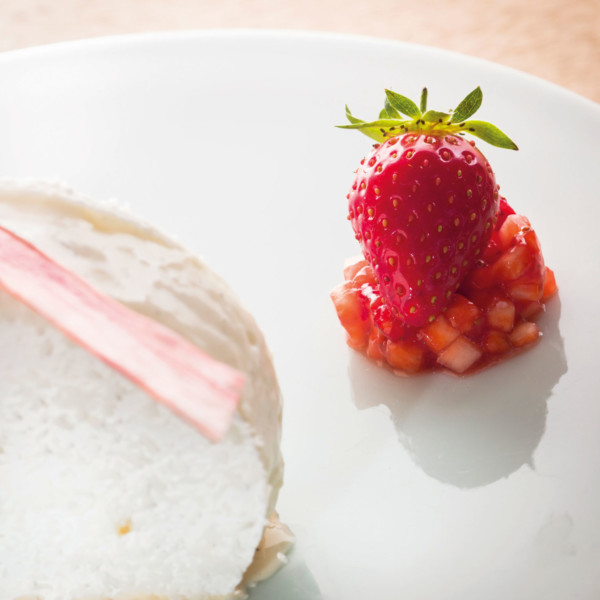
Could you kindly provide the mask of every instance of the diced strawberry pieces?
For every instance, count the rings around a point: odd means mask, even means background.
[[[496,355],[505,353],[509,351],[511,347],[509,339],[506,333],[496,330],[490,330],[486,335],[483,344],[484,349],[487,353]]]
[[[534,230],[530,229],[523,234],[523,238],[530,249],[533,253],[539,256],[541,249],[540,243],[538,238]]]
[[[516,301],[530,301],[537,302],[542,296],[543,287],[541,282],[518,282],[508,286],[508,292],[511,298]]]
[[[460,335],[457,339],[438,355],[438,363],[456,373],[462,374],[475,364],[482,357],[482,352],[479,347],[467,338]]]
[[[519,348],[535,342],[540,337],[540,331],[533,321],[544,311],[544,302],[557,291],[554,273],[545,266],[538,239],[527,218],[517,214],[501,199],[497,222],[490,240],[471,271],[460,284],[459,293],[454,294],[445,310],[430,323],[420,326],[411,326],[392,303],[384,299],[372,268],[365,260],[355,259],[346,265],[345,276],[350,279],[337,295],[338,313],[348,332],[350,345],[362,351],[371,359],[410,374],[433,368],[438,365],[459,374],[467,373]]]
[[[380,298],[373,303],[372,303],[371,307],[375,324],[386,337],[390,338],[394,325],[394,319],[388,305],[384,304],[381,298]]]
[[[498,232],[498,238],[502,248],[507,249],[512,243],[516,235],[522,231],[529,231],[531,227],[529,220],[524,216],[516,214],[511,214],[506,217]]]
[[[508,216],[516,213],[508,203],[505,198],[501,196],[499,200],[499,206],[498,211],[496,217],[496,230],[499,230]]]
[[[505,332],[509,332],[513,329],[515,317],[515,305],[510,300],[503,298],[495,297],[489,305],[486,312],[486,318],[487,322],[492,329],[494,329]]]
[[[434,322],[422,329],[422,336],[425,342],[432,351],[438,354],[455,340],[460,334],[460,332],[452,326],[448,320],[443,315],[439,315]]]
[[[366,354],[371,359],[377,362],[381,362],[385,360],[384,349],[387,341],[384,335],[375,327],[373,327],[370,333]]]
[[[461,291],[466,290],[467,295],[472,290],[481,290],[491,288],[497,280],[497,276],[492,266],[477,266],[468,276],[461,287]]]
[[[517,279],[525,273],[531,263],[531,252],[526,244],[520,244],[511,247],[503,253],[493,266],[494,275],[501,280],[506,281],[513,281]]]
[[[396,342],[388,341],[386,347],[386,358],[388,363],[392,368],[401,370],[407,373],[412,374],[416,373],[421,370],[424,360],[424,349],[415,343],[402,341]]]
[[[352,281],[346,281],[335,288],[331,291],[330,295],[336,309],[338,317],[348,336],[348,345],[357,350],[362,350],[367,347],[372,324],[370,314],[362,301],[360,291],[352,287]]]
[[[482,318],[482,313],[476,305],[460,294],[456,294],[451,305],[446,310],[445,315],[451,325],[462,334],[470,333],[478,324]]]
[[[521,347],[537,340],[540,334],[538,326],[534,323],[523,321],[517,324],[509,336],[511,342],[514,347]]]
[[[484,264],[489,265],[495,262],[504,249],[501,247],[498,236],[497,232],[494,232],[491,237],[490,241],[483,251],[481,258]]]
[[[356,273],[352,279],[353,285],[356,289],[361,288],[364,284],[372,285],[374,282],[374,275],[371,266],[365,265]]]
[[[538,318],[540,314],[544,311],[544,306],[541,301],[531,301],[529,302],[516,302],[515,305],[517,309],[517,313],[521,318],[525,320],[532,321]]]
[[[545,271],[544,282],[542,296],[542,301],[544,301],[551,297],[557,291],[557,287],[554,272],[546,266]]]
[[[345,262],[343,274],[346,281],[352,280],[357,273],[364,267],[368,265],[367,261],[361,256],[358,256],[347,259]]]

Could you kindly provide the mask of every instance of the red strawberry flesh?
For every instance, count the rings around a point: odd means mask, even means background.
[[[497,185],[486,158],[471,143],[458,136],[409,133],[400,138],[393,138],[376,147],[359,168],[349,196],[349,218],[365,257],[371,264],[379,283],[380,293],[389,310],[375,314],[375,320],[382,325],[390,316],[410,326],[420,327],[430,322],[447,307],[453,295],[488,243],[498,206]]]

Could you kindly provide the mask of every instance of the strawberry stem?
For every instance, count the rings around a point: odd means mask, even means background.
[[[425,86],[422,90],[420,100],[420,109],[422,114],[426,114],[427,107],[428,91],[426,87]]]

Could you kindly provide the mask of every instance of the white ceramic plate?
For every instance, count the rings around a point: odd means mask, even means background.
[[[261,324],[272,349],[286,399],[283,448],[288,466],[279,510],[299,538],[288,566],[252,592],[251,600],[531,600],[596,600],[600,595],[600,330],[598,314],[600,248],[598,186],[600,107],[561,89],[498,65],[426,48],[374,40],[317,34],[238,31],[126,37],[39,48],[0,56],[0,176],[57,178],[97,198],[118,197],[199,252],[228,279]],[[386,86],[413,97],[427,84],[431,107],[447,110],[478,84],[485,93],[479,118],[492,120],[520,144],[518,153],[481,146],[494,167],[503,192],[516,209],[530,217],[542,241],[547,263],[555,270],[561,291],[540,323],[545,336],[539,345],[519,358],[464,380],[438,375],[402,380],[368,364],[348,349],[327,293],[340,279],[343,260],[358,251],[346,218],[345,197],[355,167],[371,143],[358,133],[339,130],[345,102],[360,116],[376,115]]]

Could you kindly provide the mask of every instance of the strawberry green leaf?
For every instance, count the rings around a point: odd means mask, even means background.
[[[357,118],[353,116],[348,106],[346,104],[345,110],[346,116],[351,125],[345,126],[336,126],[339,128],[346,128],[359,129],[363,133],[369,137],[379,142],[383,141],[385,139],[381,133],[380,128],[370,128],[369,125],[362,120]]]
[[[349,125],[337,126],[339,127],[349,129],[360,129],[364,126],[375,126],[379,127],[388,128],[398,131],[403,131],[403,125],[410,123],[412,122],[408,120],[404,121],[398,119],[385,118],[381,119],[378,119],[374,121],[366,122],[356,119],[357,122],[353,123]]]
[[[518,150],[517,146],[510,138],[494,125],[483,121],[470,120],[463,123],[461,123],[461,130],[471,134],[497,147],[514,150]]]
[[[386,100],[377,120],[366,122],[353,116],[350,110],[346,105],[346,116],[350,124],[336,127],[344,129],[356,129],[378,142],[382,142],[393,137],[410,132],[427,133],[434,135],[461,135],[468,133],[498,147],[517,150],[517,145],[505,134],[495,126],[487,122],[475,120],[468,120],[480,107],[483,95],[480,87],[477,87],[462,100],[453,112],[441,112],[433,110],[426,110],[428,98],[427,88],[423,88],[420,99],[420,108],[411,100],[393,91],[385,90]]]
[[[431,110],[422,115],[422,120],[427,123],[446,123],[451,114],[448,113]]]
[[[420,111],[422,114],[426,113],[427,109],[427,105],[428,91],[426,87],[425,86],[422,90],[420,100]]]
[[[345,109],[345,113],[347,118],[350,123],[364,123],[364,121],[353,116],[348,106],[346,104]]]
[[[382,133],[380,128],[376,127],[370,127],[366,124],[354,124],[357,126],[344,125],[335,127],[343,129],[356,129],[368,137],[380,143],[387,139]]]
[[[482,92],[479,86],[466,96],[459,104],[454,111],[451,120],[452,123],[461,123],[473,115],[479,108],[482,102]]]
[[[392,107],[402,114],[406,115],[414,119],[417,119],[421,117],[421,112],[418,107],[413,101],[406,97],[386,89],[385,92],[388,100]]]
[[[360,131],[369,137],[379,142],[381,142],[405,132],[410,121],[404,121],[396,119],[380,119],[370,122],[355,122],[348,125],[336,126],[342,129],[355,129]]]
[[[387,97],[386,98],[384,108],[390,118],[394,118],[401,119],[401,115],[390,103]]]

